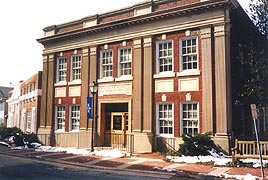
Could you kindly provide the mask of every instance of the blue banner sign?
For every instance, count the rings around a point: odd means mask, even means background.
[[[87,117],[88,119],[92,119],[93,117],[93,105],[92,107],[93,103],[93,97],[87,97]]]

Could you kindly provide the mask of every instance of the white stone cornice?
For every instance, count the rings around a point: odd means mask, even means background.
[[[54,60],[54,54],[49,54],[48,56],[48,60],[49,62],[53,62]]]
[[[143,43],[144,47],[151,47],[152,45],[152,37],[144,37],[146,38],[142,38],[144,39]]]
[[[186,21],[182,23],[174,24],[167,25],[150,29],[146,29],[140,30],[132,33],[118,34],[120,35],[105,36],[101,38],[92,40],[93,41],[86,40],[68,44],[66,44],[52,48],[48,48],[44,50],[44,53],[49,53],[58,52],[89,46],[95,46],[97,45],[109,43],[121,41],[128,39],[135,39],[138,37],[146,37],[170,32],[177,31],[199,27],[206,26],[210,24],[217,24],[226,22],[224,16],[220,16],[206,19],[202,19],[194,21]]]
[[[141,48],[141,39],[134,39],[134,48],[136,49]]]
[[[231,24],[227,23],[223,24],[219,24],[214,26],[214,33],[215,37],[222,36],[229,36],[230,34]]]
[[[97,51],[97,47],[90,47],[90,55],[96,55]]]
[[[88,56],[89,49],[90,48],[86,47],[82,49],[82,52],[83,56]]]
[[[203,27],[205,28],[200,28],[201,38],[202,39],[207,39],[211,38],[211,27]]]

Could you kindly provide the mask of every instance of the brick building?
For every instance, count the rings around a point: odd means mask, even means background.
[[[186,133],[192,134],[197,133],[212,132],[214,141],[227,151],[231,145],[232,135],[238,127],[234,127],[232,107],[233,106],[232,85],[239,77],[232,77],[232,65],[239,53],[238,45],[255,40],[249,38],[255,36],[259,33],[236,0],[155,0],[140,3],[133,6],[107,13],[90,16],[67,23],[44,28],[45,36],[37,40],[44,45],[43,62],[43,93],[41,103],[41,116],[38,134],[51,136],[50,143],[61,146],[67,146],[90,147],[91,120],[87,118],[87,108],[86,97],[91,96],[88,85],[94,81],[98,83],[98,91],[95,103],[95,146],[113,145],[113,143],[119,143],[128,144],[127,136],[131,135],[134,140],[134,152],[149,152],[156,150],[157,144],[156,137],[175,138],[177,146],[181,141],[181,134]],[[120,141],[115,142],[110,134],[121,134]]]
[[[37,133],[37,128],[39,127],[40,113],[40,107],[42,91],[42,71],[38,71],[37,73],[30,77],[26,80],[21,82],[20,85],[19,107],[19,120],[16,120],[19,122],[17,127],[19,127],[23,132],[28,133]]]

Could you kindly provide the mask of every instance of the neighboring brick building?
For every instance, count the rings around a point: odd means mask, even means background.
[[[128,143],[124,138],[130,134],[134,137],[134,152],[150,152],[156,149],[157,145],[154,137],[176,138],[177,146],[181,141],[181,134],[186,133],[192,134],[197,133],[212,132],[214,141],[227,151],[230,147],[231,134],[238,128],[233,126],[232,111],[233,101],[231,85],[240,77],[231,78],[232,70],[232,65],[239,53],[239,44],[255,41],[249,38],[258,34],[257,30],[236,0],[156,0],[140,3],[130,7],[111,12],[87,17],[71,22],[59,25],[53,25],[44,29],[45,37],[37,40],[44,45],[43,60],[43,93],[42,97],[40,126],[38,130],[39,135],[52,135],[51,141],[54,145],[67,146],[90,147],[91,122],[87,118],[87,107],[86,98],[91,95],[89,91],[89,84],[96,80],[99,86],[96,104],[96,136],[95,145],[103,147],[107,143],[105,137],[109,134],[123,134],[123,142]]]
[[[37,127],[39,127],[40,113],[40,107],[42,91],[42,71],[38,71],[38,72],[26,80],[20,83],[19,110],[19,126],[18,126],[23,132],[28,133],[37,133]]]

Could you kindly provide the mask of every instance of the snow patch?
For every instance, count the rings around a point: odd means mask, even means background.
[[[10,147],[11,146],[7,143],[5,142],[1,142],[0,140],[0,144]]]
[[[252,174],[242,175],[233,175],[225,174],[226,173],[222,174],[224,177],[225,178],[230,179],[245,180],[261,180],[261,178],[256,176],[250,175]]]

